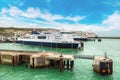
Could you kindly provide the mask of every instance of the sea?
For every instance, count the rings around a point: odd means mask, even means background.
[[[11,50],[15,50],[32,51],[49,52],[51,52],[63,54],[83,55],[91,55],[100,56],[104,56],[105,53],[107,53],[108,57],[112,59],[113,61],[113,74],[108,76],[109,75],[103,76],[93,71],[92,64],[93,64],[93,60],[83,59],[75,59],[74,63],[74,67],[73,70],[65,70],[62,72],[59,71],[59,69],[49,68],[37,68],[39,69],[26,68],[24,64],[17,66],[6,65],[0,64],[0,80],[120,80],[120,39],[102,39],[101,43],[96,40],[95,42],[93,41],[84,42],[84,49],[82,50],[67,49],[51,48],[36,46],[25,45],[21,44],[11,43],[0,43],[0,49]]]

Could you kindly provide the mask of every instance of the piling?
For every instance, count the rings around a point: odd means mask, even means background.
[[[35,67],[34,62],[34,58],[32,58],[32,65],[31,65],[34,69]]]
[[[67,68],[69,71],[69,60],[67,60]]]
[[[62,56],[60,56],[60,60],[59,65],[60,72],[64,71],[63,70],[63,61]]]
[[[25,61],[25,66],[28,67],[29,62],[29,58],[30,57],[26,56]]]
[[[73,70],[74,65],[74,61],[70,61],[70,69]]]

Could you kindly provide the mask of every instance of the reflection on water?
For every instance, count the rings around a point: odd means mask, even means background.
[[[45,47],[37,46],[27,45],[12,43],[1,43],[0,45],[0,49],[9,50],[16,50],[29,51],[34,51],[47,52],[51,52],[63,54],[76,54],[80,52],[80,50],[74,49],[69,49],[55,48]]]

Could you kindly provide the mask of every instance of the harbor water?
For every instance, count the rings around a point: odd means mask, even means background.
[[[63,72],[60,72],[59,69],[47,68],[40,68],[36,69],[26,68],[24,64],[22,65],[16,66],[6,65],[0,64],[0,80],[120,80],[120,39],[102,39],[102,41],[101,42],[95,41],[96,42],[89,41],[91,42],[85,42],[84,45],[84,50],[67,49],[51,48],[42,47],[36,46],[25,45],[13,43],[0,43],[0,49],[11,50],[15,50],[32,51],[50,52],[53,52],[63,54],[83,55],[93,55],[104,56],[104,53],[107,53],[108,57],[112,58],[113,60],[113,75],[107,76],[102,76],[97,73],[93,71],[92,66],[93,60],[79,59],[75,59],[74,65],[74,69],[72,71],[68,70],[64,70]]]

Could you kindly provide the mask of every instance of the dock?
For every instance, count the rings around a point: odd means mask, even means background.
[[[71,70],[73,69],[74,63],[74,56],[70,55],[63,54],[53,53],[38,52],[30,51],[22,51],[6,50],[0,50],[0,63],[3,64],[9,64],[15,66],[22,64],[25,64],[26,67],[34,68],[38,68],[47,67],[57,68],[61,71],[65,70],[63,69]]]
[[[93,60],[93,65],[92,63],[93,69],[94,71],[102,75],[112,75],[113,71],[113,63],[112,59],[108,58],[106,53],[104,57],[92,55],[74,55],[62,54],[51,52],[42,52],[28,51],[24,51],[8,50],[0,50],[0,63],[3,64],[7,64],[15,66],[22,64],[25,64],[26,67],[31,68],[43,68],[47,67],[52,68],[58,68],[60,71],[61,72],[66,69],[69,70],[73,70],[74,66],[74,59],[78,58],[79,59],[86,59]]]

